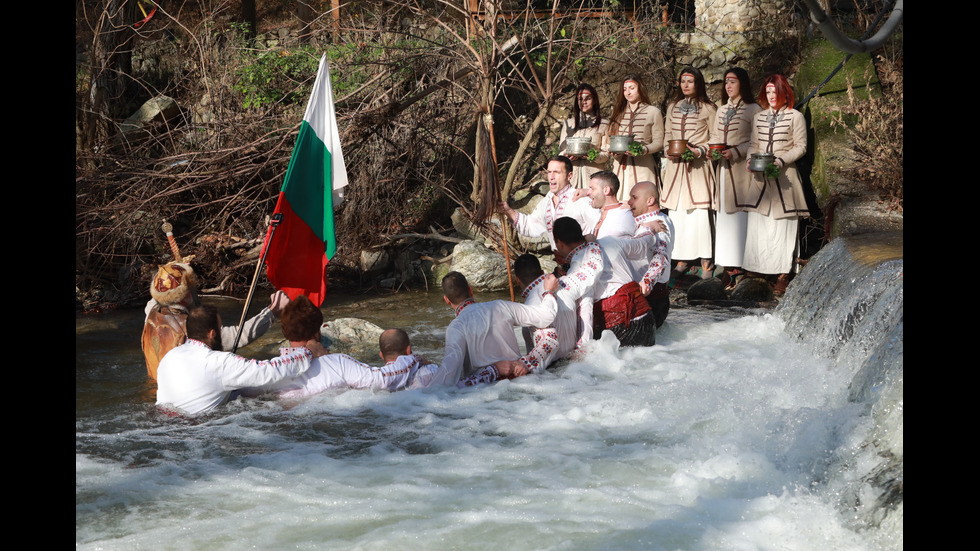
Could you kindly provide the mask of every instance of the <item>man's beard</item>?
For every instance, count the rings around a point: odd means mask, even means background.
[[[223,345],[220,336],[209,340],[208,344],[210,348],[214,351],[223,351]]]

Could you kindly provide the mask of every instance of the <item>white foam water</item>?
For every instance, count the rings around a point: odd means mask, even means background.
[[[861,550],[901,548],[901,514],[885,516],[876,525],[858,520],[862,509],[882,492],[856,474],[855,463],[877,461],[864,444],[877,427],[867,403],[848,400],[852,375],[788,336],[780,317],[763,312],[682,310],[672,313],[654,348],[620,349],[608,333],[559,375],[548,373],[466,389],[443,388],[391,393],[352,391],[321,394],[295,406],[265,399],[233,402],[215,414],[193,420],[160,418],[148,404],[126,404],[76,422],[76,549],[448,549]],[[434,359],[441,353],[434,348],[422,351]]]
[[[877,238],[837,240],[813,257],[775,312],[683,307],[672,312],[654,348],[620,349],[609,333],[565,369],[466,389],[440,388],[392,393],[353,391],[326,393],[294,405],[267,399],[237,401],[198,419],[167,418],[155,412],[138,351],[131,342],[143,319],[76,320],[76,549],[296,549],[814,550],[887,550],[903,548],[903,270],[900,235],[882,241]],[[385,322],[409,328],[415,350],[438,361],[448,313],[437,294],[408,297],[404,312],[384,301]]]

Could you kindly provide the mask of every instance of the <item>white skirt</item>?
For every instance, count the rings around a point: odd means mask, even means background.
[[[679,209],[670,211],[669,215],[674,224],[674,242],[672,254],[672,260],[681,260],[685,261],[697,259],[711,259],[713,255],[711,229],[711,211],[707,209],[694,209],[688,210]]]
[[[739,211],[729,214],[727,210],[727,203],[732,201],[732,198],[726,196],[726,179],[730,177],[729,172],[723,163],[719,171],[720,203],[721,207],[716,216],[715,264],[727,267],[742,267],[747,231],[747,212]]]
[[[777,274],[790,273],[793,266],[799,218],[778,219],[752,212],[748,212],[747,229],[747,236],[742,266],[745,270],[765,274]]]

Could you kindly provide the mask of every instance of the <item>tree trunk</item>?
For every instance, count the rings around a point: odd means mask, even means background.
[[[298,10],[297,15],[302,25],[299,31],[298,36],[300,43],[304,44],[308,44],[312,33],[312,24],[315,19],[314,11],[311,4],[314,0],[298,0]]]
[[[125,106],[131,81],[132,59],[132,45],[135,34],[132,25],[136,20],[136,2],[128,0],[109,0],[100,15],[95,30],[92,51],[89,95],[87,109],[82,117],[81,142],[84,148],[90,150],[106,142],[115,132],[114,120]]]
[[[507,200],[510,196],[514,187],[514,182],[517,176],[517,172],[523,163],[523,157],[530,145],[541,129],[548,115],[553,104],[553,101],[548,101],[539,111],[536,117],[522,139],[508,170],[501,194],[502,200]]]
[[[257,19],[256,4],[255,0],[242,0],[241,5],[241,19],[246,28],[246,33],[245,37],[247,45],[252,45],[257,32]]]

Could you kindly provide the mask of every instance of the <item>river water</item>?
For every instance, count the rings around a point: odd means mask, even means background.
[[[439,388],[393,393],[361,391],[329,392],[295,405],[264,399],[233,402],[214,414],[194,419],[168,419],[155,413],[138,343],[142,312],[122,312],[76,317],[76,549],[437,549],[869,550],[902,548],[902,268],[900,259],[878,259],[853,276],[832,270],[842,260],[828,259],[829,279],[870,290],[863,306],[846,304],[820,318],[805,313],[818,308],[800,287],[819,288],[805,277],[823,269],[812,260],[777,311],[690,308],[673,310],[654,348],[619,349],[609,334],[558,374],[551,372],[469,389]],[[438,293],[406,292],[384,297],[337,297],[325,310],[328,319],[355,315],[382,325],[408,328],[416,351],[440,360],[443,330],[453,315]],[[243,352],[261,356],[273,350],[279,326]],[[898,328],[869,328],[898,311]],[[820,255],[853,256],[853,244]],[[836,332],[826,321],[850,317]]]

